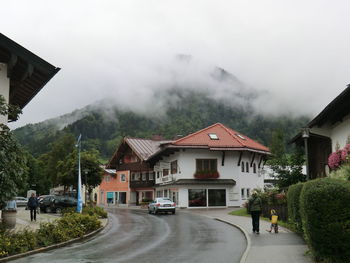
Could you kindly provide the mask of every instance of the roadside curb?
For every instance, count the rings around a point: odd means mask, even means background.
[[[238,229],[243,233],[245,237],[247,242],[247,246],[241,258],[240,263],[245,263],[249,252],[251,247],[251,240],[248,234],[245,229],[244,229],[240,226],[231,222],[229,222],[225,220],[218,218],[213,218],[216,220],[230,225],[237,228]]]
[[[17,259],[29,256],[35,254],[45,252],[53,249],[62,247],[75,243],[79,242],[94,236],[104,229],[108,224],[109,223],[109,219],[107,216],[107,223],[103,226],[96,230],[85,235],[81,237],[76,238],[60,243],[52,245],[45,247],[43,247],[18,254],[9,256],[4,258],[0,258],[0,262],[6,262]]]

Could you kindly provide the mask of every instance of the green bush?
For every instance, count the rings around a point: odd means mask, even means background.
[[[26,230],[15,233],[9,232],[1,228],[0,229],[0,258],[15,254],[26,252],[34,249],[40,247],[48,246],[57,243],[67,241],[73,238],[81,237],[86,234],[96,230],[101,227],[101,223],[97,218],[97,216],[93,216],[75,213],[67,213],[62,218],[51,223],[44,223],[40,225],[40,229],[36,231],[30,231]]]
[[[304,184],[303,183],[299,183],[290,186],[287,193],[287,197],[288,213],[289,221],[293,224],[295,228],[298,232],[302,232],[303,231],[302,226],[302,222],[300,214],[300,195]]]
[[[94,206],[96,207],[91,207],[85,206],[87,207],[83,207],[82,212],[82,214],[93,216],[96,216],[100,218],[107,218],[107,213],[102,207]],[[76,213],[76,208],[72,207],[68,208],[65,208],[62,212],[63,214],[67,214]]]
[[[328,262],[349,262],[350,254],[349,243],[350,245],[350,183],[344,181],[328,178],[309,181],[303,185],[300,198],[300,210],[302,219],[302,223],[305,237],[311,251],[317,260],[325,260]]]

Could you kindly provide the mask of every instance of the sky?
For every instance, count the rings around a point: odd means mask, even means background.
[[[20,120],[10,126],[14,128],[62,115],[107,97],[122,105],[147,110],[150,106],[156,89],[170,87],[174,82],[200,89],[211,81],[207,77],[213,67],[220,67],[231,73],[248,86],[264,95],[254,105],[266,114],[278,114],[283,113],[316,115],[350,83],[350,36],[349,32],[350,18],[350,1],[298,0],[217,0],[213,1],[199,0],[158,0],[110,0],[69,0],[51,1],[43,0],[27,1],[11,0],[2,5],[0,18],[1,32],[61,70],[24,109]],[[226,88],[211,82],[210,86],[221,97],[228,97]],[[176,59],[179,53],[191,57],[190,63]]]

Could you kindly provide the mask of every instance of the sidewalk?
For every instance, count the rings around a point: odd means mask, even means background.
[[[18,231],[26,229],[31,230],[35,230],[40,228],[40,223],[51,222],[59,218],[60,216],[56,214],[51,214],[43,213],[37,214],[37,220],[35,221],[31,221],[30,218],[30,211],[25,209],[24,207],[18,207],[17,209],[16,222],[16,227],[12,230],[16,232]]]
[[[260,235],[254,234],[252,232],[252,227],[251,218],[248,217],[234,216],[227,214],[236,209],[187,209],[186,212],[194,213],[209,217],[218,219],[235,225],[241,228],[245,233],[248,240],[248,253],[245,261],[241,262],[252,263],[262,262],[277,263],[292,263],[296,262],[301,263],[309,263],[313,260],[304,255],[308,248],[303,239],[296,234],[284,228],[279,227],[279,234],[269,233],[265,230],[270,228],[270,223],[260,219]]]

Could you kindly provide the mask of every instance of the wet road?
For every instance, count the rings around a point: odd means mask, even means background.
[[[110,209],[109,222],[105,229],[93,238],[82,243],[78,243],[43,253],[37,254],[11,262],[31,262],[35,263],[62,262],[136,262],[148,263],[169,262],[173,262],[230,263],[239,262],[242,255],[246,247],[246,242],[242,233],[236,228],[221,222],[186,212],[179,211],[176,215],[149,215],[145,210],[114,209]]]

